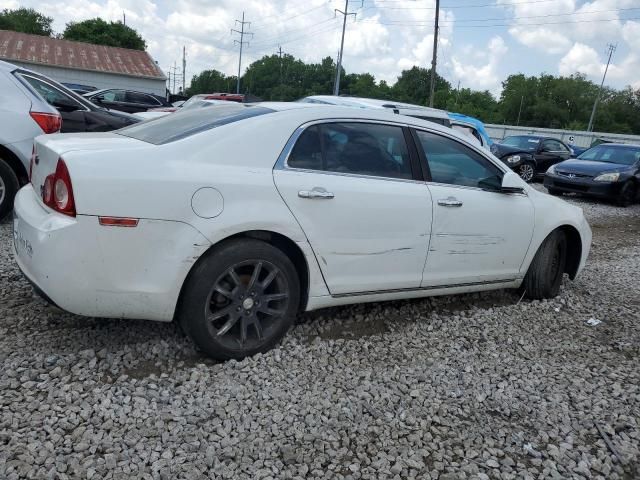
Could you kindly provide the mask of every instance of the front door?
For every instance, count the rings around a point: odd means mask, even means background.
[[[430,176],[428,184],[433,200],[433,222],[430,245],[422,283],[423,287],[442,285],[451,286],[514,279],[518,277],[533,234],[534,216],[533,204],[525,194],[506,194],[484,189],[481,180],[497,176],[501,178],[503,173],[500,169],[481,154],[452,138],[439,134],[421,131],[416,131],[416,137],[426,159]]]
[[[569,159],[571,155],[570,150],[560,141],[552,139],[541,140],[538,151],[535,155],[536,163],[536,173],[545,173],[549,167],[562,161]]]
[[[426,257],[431,226],[432,207],[430,193],[419,177],[417,156],[411,152],[406,139],[409,131],[399,126],[374,123],[352,122],[333,122],[308,127],[300,136],[284,164],[274,170],[274,179],[278,190],[304,231],[316,256],[331,295],[369,292],[419,287]]]

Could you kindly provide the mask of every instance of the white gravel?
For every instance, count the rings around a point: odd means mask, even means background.
[[[80,318],[54,309],[35,296],[11,259],[11,226],[7,221],[0,228],[0,479],[35,478],[288,479],[317,478],[354,479],[528,479],[553,478],[640,479],[640,282],[640,206],[627,209],[571,198],[586,211],[594,230],[594,247],[587,269],[575,283],[567,281],[558,299],[546,302],[518,302],[518,296],[506,291],[340,308],[307,314],[278,350],[240,362],[214,363],[200,356],[172,324]],[[592,318],[602,321],[595,327],[586,322]]]

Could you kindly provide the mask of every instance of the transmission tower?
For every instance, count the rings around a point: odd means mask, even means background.
[[[237,77],[237,89],[236,93],[240,94],[240,78],[241,70],[242,54],[244,45],[248,45],[249,42],[245,42],[244,39],[245,35],[253,36],[253,33],[245,31],[245,25],[250,25],[251,22],[245,21],[245,13],[243,10],[242,16],[242,20],[236,20],[236,26],[240,24],[240,30],[235,29],[231,29],[231,34],[236,33],[240,35],[240,40],[234,40],[234,44],[238,44],[239,46],[238,76]]]

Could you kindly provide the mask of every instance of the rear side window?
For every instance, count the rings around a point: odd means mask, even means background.
[[[125,102],[126,100],[125,96],[125,92],[120,90],[110,90],[101,93],[97,95],[102,97],[105,101],[110,102]]]
[[[191,110],[184,112],[174,113],[148,122],[144,122],[120,129],[115,133],[157,145],[164,144],[179,140],[223,125],[274,112],[274,110],[264,107],[231,103],[227,105],[220,105],[210,108]]]
[[[288,167],[312,170],[402,179],[412,179],[411,160],[402,128],[388,125],[344,122],[346,123],[330,123],[310,127],[300,136],[287,161]]]
[[[127,102],[149,105],[160,105],[160,102],[152,96],[143,94],[142,93],[134,92],[128,91],[130,92],[126,92],[126,96]]]
[[[501,177],[502,173],[496,166],[480,155],[459,142],[446,137],[422,131],[417,131],[417,137],[426,157],[431,176],[431,181],[438,183],[481,188],[480,181],[493,177]]]
[[[51,105],[59,104],[65,102],[71,102],[77,105],[79,108],[84,109],[85,107],[70,96],[48,83],[30,75],[19,74],[19,76],[31,86],[45,101]]]

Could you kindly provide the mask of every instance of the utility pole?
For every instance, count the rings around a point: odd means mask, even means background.
[[[429,106],[432,107],[434,106],[434,95],[436,75],[437,53],[437,47],[439,27],[438,25],[439,21],[439,7],[440,1],[436,0],[435,13],[434,39],[432,60],[431,71],[430,90],[429,101]]]
[[[123,25],[126,26],[126,15],[124,9],[123,12]]]
[[[176,62],[174,59],[174,64],[173,71],[174,69],[173,80],[173,88],[172,93],[175,94],[176,80],[176,73],[177,67]]]
[[[356,12],[349,12],[348,10],[349,0],[345,0],[345,7],[344,12],[338,9],[334,9],[334,14],[339,13],[343,15],[343,23],[341,41],[340,49],[338,57],[336,74],[336,78],[334,86],[334,95],[337,96],[339,95],[340,82],[342,62],[343,55],[344,41],[346,26],[346,20],[349,15],[357,16]]]
[[[239,57],[238,68],[237,85],[237,89],[236,93],[240,94],[240,82],[241,66],[242,58],[243,46],[249,43],[244,41],[244,36],[249,35],[253,36],[253,33],[245,32],[245,25],[250,25],[251,22],[245,21],[245,13],[243,10],[242,16],[242,20],[236,20],[236,24],[240,24],[240,30],[231,29],[231,34],[236,33],[240,34],[240,40],[234,40],[234,44],[239,44]]]
[[[519,124],[521,116],[521,111],[522,111],[524,95],[522,95],[521,98],[517,120],[516,126],[519,126]]]
[[[183,96],[186,89],[186,46],[183,46],[183,50],[182,71],[182,88]]]
[[[283,99],[283,85],[282,66],[282,49],[281,45],[279,45],[278,54],[279,54],[280,64],[280,101],[284,100]]]
[[[456,95],[456,98],[454,106],[458,107],[457,106],[458,100],[459,100],[460,90],[460,85],[461,81],[459,79],[458,82]]]
[[[608,47],[609,54],[608,55],[608,59],[602,80],[599,91],[594,102],[592,111],[587,130],[589,132],[593,131],[596,111],[602,92],[607,73],[611,60],[612,56],[616,49],[618,45],[609,44]]]

